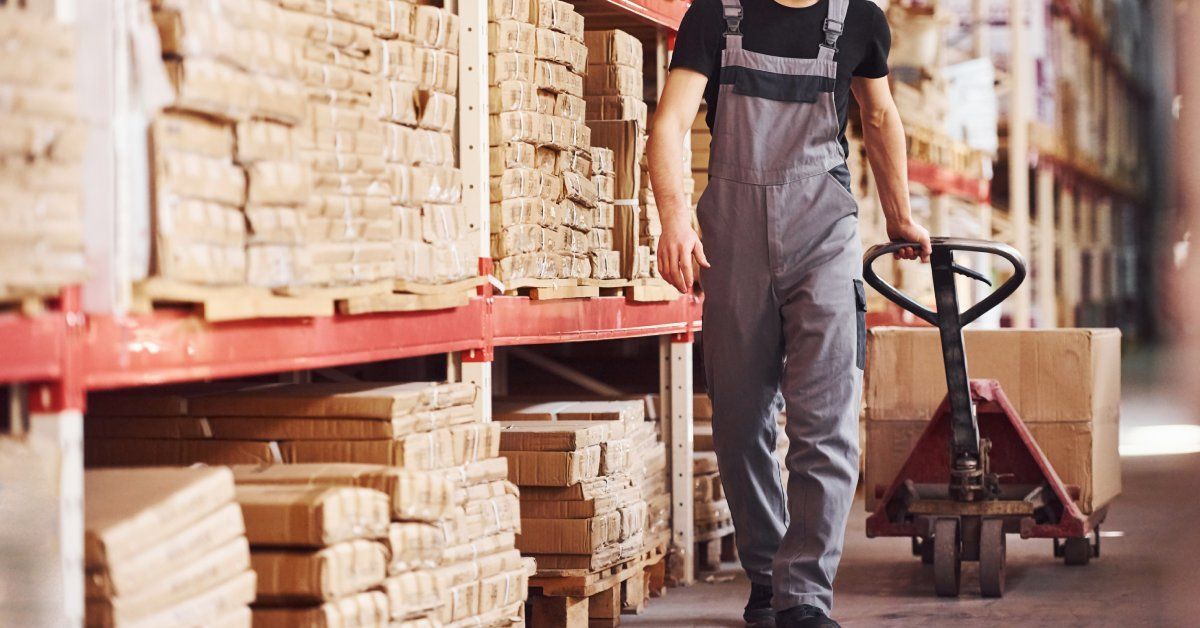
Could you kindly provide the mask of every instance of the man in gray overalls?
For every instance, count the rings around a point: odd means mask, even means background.
[[[883,13],[868,0],[697,0],[685,15],[651,134],[650,173],[664,227],[657,256],[663,275],[683,291],[691,287],[694,258],[705,295],[702,343],[719,469],[733,515],[740,558],[753,586],[744,616],[749,626],[838,626],[829,616],[833,585],[858,474],[858,416],[865,348],[865,306],[855,197],[851,194],[844,133],[850,91],[862,111],[864,138],[891,239],[921,243],[901,251],[899,257],[928,259],[929,234],[910,218],[905,137],[886,79],[890,34]],[[682,193],[681,148],[703,97],[707,102],[712,139],[708,183],[697,209],[703,240],[693,231]],[[773,451],[776,443],[776,398],[781,393],[786,404],[789,476],[786,501]]]

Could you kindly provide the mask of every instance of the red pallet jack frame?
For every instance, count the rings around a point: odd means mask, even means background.
[[[1063,483],[995,379],[977,379],[970,382],[971,397],[976,406],[980,436],[991,444],[990,469],[1005,478],[1005,493],[1000,500],[968,502],[922,498],[922,493],[943,492],[950,481],[951,417],[948,399],[943,401],[866,523],[867,537],[912,537],[914,554],[935,565],[935,580],[939,595],[958,595],[962,560],[980,561],[980,591],[987,597],[1003,596],[1006,545],[1004,534],[1014,533],[1023,538],[1053,538],[1054,553],[1070,565],[1083,565],[1100,552],[1098,529],[1107,514],[1107,506],[1087,516],[1077,507],[1080,487]],[[944,549],[938,553],[939,535]]]
[[[1075,503],[1080,488],[1064,485],[995,380],[969,380],[962,329],[1010,296],[1027,276],[1021,253],[1007,245],[988,241],[937,237],[931,239],[930,263],[935,291],[936,313],[911,299],[873,272],[874,260],[917,244],[896,242],[873,246],[864,256],[863,278],[883,296],[939,329],[948,393],[866,523],[867,537],[906,536],[912,539],[913,553],[934,566],[934,589],[939,596],[959,596],[962,561],[978,561],[980,592],[984,597],[1002,597],[1006,578],[1006,534],[1053,539],[1054,552],[1068,564],[1080,566],[1099,554],[1099,526],[1108,512],[1105,507],[1086,517]],[[997,289],[964,312],[959,309],[955,276],[960,275],[992,285],[987,277],[954,261],[955,251],[996,255],[1011,262],[1014,273]]]

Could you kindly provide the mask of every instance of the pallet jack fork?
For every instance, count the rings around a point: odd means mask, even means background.
[[[914,554],[934,566],[935,592],[940,596],[959,596],[962,561],[978,561],[981,595],[1000,598],[1005,590],[1006,534],[1017,533],[1023,538],[1053,538],[1054,554],[1072,565],[1087,564],[1090,558],[1099,555],[1099,526],[1107,513],[1106,507],[1086,517],[1076,505],[1080,487],[1064,485],[1003,392],[997,380],[968,380],[962,329],[1011,295],[1027,276],[1022,256],[1009,245],[987,241],[952,238],[932,238],[931,264],[935,291],[936,312],[928,310],[884,281],[871,269],[874,260],[914,243],[890,243],[873,246],[864,256],[864,280],[884,296],[939,329],[948,393],[889,487],[867,487],[882,498],[865,524],[868,537],[911,536]],[[992,285],[982,274],[954,263],[954,251],[993,254],[1004,258],[1013,265],[1013,275],[999,288],[967,310],[960,313],[955,282],[956,273]]]

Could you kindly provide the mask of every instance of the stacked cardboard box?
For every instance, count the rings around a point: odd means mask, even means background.
[[[1078,506],[1086,515],[1103,507],[1122,491],[1118,442],[1120,405],[1120,331],[1115,329],[1024,330],[967,330],[964,335],[971,378],[995,378],[1063,483],[1079,487]],[[903,465],[916,442],[947,394],[937,330],[896,328],[874,328],[869,332],[864,404],[866,435],[864,492],[866,508],[872,511]]]
[[[389,279],[395,276],[392,247],[399,233],[390,202],[392,188],[385,163],[388,139],[378,103],[387,87],[385,70],[399,68],[412,72],[413,57],[394,59],[373,35],[380,16],[373,5],[356,2],[310,2],[290,0],[283,2],[287,19],[293,22],[300,59],[298,63],[308,105],[304,120],[295,130],[293,141],[312,177],[313,191],[306,203],[308,222],[304,240],[305,276],[299,283],[322,286],[351,285]]]
[[[270,385],[232,389],[223,386],[177,388],[157,396],[144,393],[93,397],[85,444],[88,465],[208,463],[212,464],[311,463],[274,465],[266,469],[238,469],[239,482],[317,485],[348,485],[378,489],[391,498],[391,521],[385,533],[389,576],[382,586],[389,603],[388,616],[399,622],[427,618],[441,625],[509,625],[523,604],[532,563],[522,560],[513,543],[521,524],[516,486],[507,481],[508,465],[499,455],[499,426],[482,422],[474,384],[418,383],[401,384],[374,383]]]
[[[85,503],[86,625],[100,627],[133,626],[251,626],[249,604],[255,599],[255,573],[250,570],[250,554],[241,510],[234,501],[234,482],[228,469],[202,468],[173,468],[169,469],[112,469],[88,471],[85,475]]]
[[[386,0],[380,10],[388,18],[377,24],[379,61],[378,69],[383,81],[375,98],[377,113],[383,125],[388,172],[391,185],[391,204],[399,228],[394,245],[395,268],[398,279],[421,284],[449,283],[475,275],[478,270],[477,217],[468,216],[462,203],[462,179],[454,153],[454,131],[457,119],[459,19],[447,9],[415,4],[408,0]]]
[[[0,167],[0,298],[55,294],[62,285],[79,282],[85,275],[79,171],[85,133],[80,123],[75,92],[75,31],[28,11],[0,10],[0,37],[13,59],[20,58],[21,63],[5,63],[0,73]]]
[[[174,91],[167,111],[157,116],[150,128],[152,187],[152,226],[154,235],[150,271],[152,275],[195,284],[236,285],[248,282],[272,286],[275,275],[285,274],[276,262],[265,262],[255,247],[289,246],[297,241],[304,229],[299,209],[308,199],[308,177],[291,149],[290,128],[305,117],[306,105],[300,79],[301,52],[288,36],[289,26],[279,8],[268,2],[166,0],[154,6],[154,16],[161,42],[165,72]],[[253,243],[248,256],[247,242]]]
[[[489,5],[491,188],[492,257],[496,260],[495,272],[502,280],[611,278],[618,275],[619,255],[613,248],[610,177],[604,172],[596,172],[591,151],[591,130],[584,124],[583,75],[589,52],[583,43],[583,19],[569,3],[558,0],[535,0],[531,2],[492,0]]]
[[[584,439],[597,436],[587,431],[590,423],[598,422],[609,430],[607,439],[602,438],[599,447],[600,462],[590,459],[594,450],[582,445],[571,452],[544,450],[508,455],[526,462],[526,469],[515,472],[514,480],[519,484],[541,481],[526,476],[552,472],[535,466],[549,460],[578,467],[561,467],[562,474],[553,488],[539,483],[522,489],[523,515],[544,518],[562,512],[588,512],[589,508],[616,508],[630,485],[635,490],[638,501],[645,502],[646,516],[641,532],[641,549],[658,546],[669,535],[670,497],[667,489],[666,450],[657,433],[655,422],[647,420],[645,400],[577,401],[495,401],[493,414],[507,425],[502,435],[502,448],[507,449],[523,439],[539,442],[566,442],[574,437]],[[598,564],[606,560],[616,560],[631,547],[618,551],[608,548],[589,559]],[[556,558],[557,563],[581,564],[582,559]],[[539,569],[566,569],[570,567],[550,567],[548,562],[539,561]],[[583,518],[579,514],[554,516]],[[582,430],[580,437],[571,435]]]
[[[614,185],[616,200],[614,238],[622,257],[622,276],[631,279],[657,276],[654,260],[657,238],[661,231],[651,197],[643,191],[649,187],[649,178],[644,170],[648,109],[643,97],[643,48],[640,40],[621,30],[588,31],[584,37],[589,50],[589,62],[585,91],[589,124],[593,129],[594,144],[612,149],[615,155],[615,176]],[[645,201],[651,199],[650,207]]]
[[[237,499],[245,516],[247,536],[252,548],[251,563],[257,576],[257,595],[253,612],[254,626],[385,625],[390,615],[386,594],[377,590],[386,576],[386,549],[381,540],[387,535],[390,510],[387,494],[368,488],[322,485],[313,486],[256,484],[237,487]]]
[[[625,471],[629,463],[630,443],[625,437],[625,423],[621,421],[524,421],[503,423],[502,448],[510,462],[510,478],[522,488],[522,533],[516,545],[526,555],[535,555],[542,574],[571,569],[596,571],[637,556],[643,549],[647,509],[633,480]]]

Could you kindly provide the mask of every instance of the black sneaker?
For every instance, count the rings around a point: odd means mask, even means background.
[[[781,628],[840,628],[839,624],[827,616],[823,610],[811,605],[804,604],[799,606],[790,608],[779,613],[776,619],[776,627]]]
[[[743,617],[746,624],[749,628],[776,628],[776,614],[771,605],[772,601],[772,587],[770,586],[752,583],[749,600],[745,607]]]

